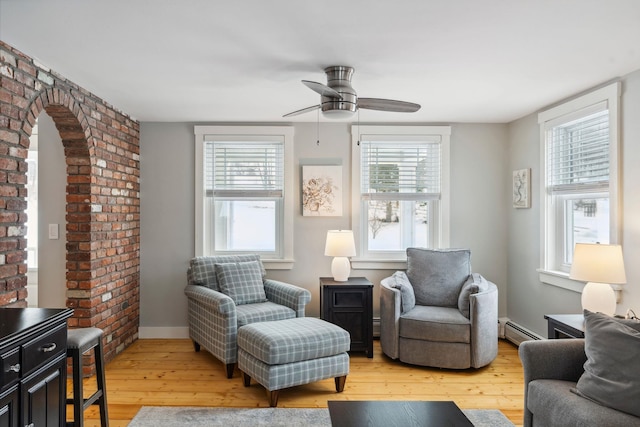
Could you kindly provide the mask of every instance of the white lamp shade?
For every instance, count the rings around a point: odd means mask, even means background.
[[[580,281],[613,284],[622,284],[626,283],[626,277],[621,245],[591,244],[587,244],[579,243],[575,245],[573,260],[570,272],[570,278]]]
[[[598,312],[613,316],[616,308],[616,295],[610,284],[621,284],[626,283],[626,277],[621,246],[617,245],[593,244],[575,244],[572,266],[569,278],[587,282],[583,289],[581,300],[582,308],[594,312]]]
[[[350,230],[328,230],[327,235],[325,249],[325,256],[344,257],[348,257],[355,256],[356,254],[353,232]]]

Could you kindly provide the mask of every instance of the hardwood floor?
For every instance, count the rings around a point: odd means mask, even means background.
[[[522,424],[523,410],[523,372],[517,353],[517,347],[506,341],[500,340],[498,358],[487,367],[476,370],[455,371],[412,366],[391,360],[382,354],[378,339],[374,343],[374,357],[370,359],[363,355],[355,353],[350,357],[350,373],[343,393],[336,393],[334,380],[330,379],[281,391],[278,407],[327,407],[327,400],[453,400],[461,409],[499,409],[517,426]],[[126,426],[142,406],[206,406],[229,407],[269,407],[265,389],[254,383],[248,389],[243,386],[241,375],[237,370],[232,379],[226,379],[224,366],[206,351],[196,353],[190,340],[154,340],[137,340],[106,366],[107,395],[111,427]],[[87,427],[99,426],[98,407],[94,406],[85,412],[85,423]],[[95,377],[85,379],[85,395],[95,390]]]

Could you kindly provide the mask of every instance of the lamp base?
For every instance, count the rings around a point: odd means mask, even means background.
[[[582,308],[594,312],[598,312],[612,316],[615,314],[616,306],[616,296],[615,292],[609,284],[603,283],[588,282],[583,289],[581,298]]]
[[[347,282],[351,271],[349,259],[346,257],[334,257],[332,261],[331,267],[331,271],[333,276],[334,281],[343,282]]]

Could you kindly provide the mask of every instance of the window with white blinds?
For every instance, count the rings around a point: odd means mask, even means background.
[[[406,260],[406,247],[447,247],[449,234],[449,216],[448,171],[450,126],[368,126],[352,126],[352,188],[353,194],[352,223],[359,261],[355,263],[363,268],[403,268],[398,262]]]
[[[205,177],[207,196],[232,197],[282,197],[284,184],[284,142],[205,141]]]
[[[390,200],[394,199],[413,200],[421,200],[436,199],[440,198],[441,160],[439,142],[385,141],[361,141],[360,145],[362,158],[361,162],[362,168],[361,193],[362,199],[373,200]]]
[[[573,251],[576,243],[614,243],[618,242],[619,228],[618,125],[619,83],[615,83],[556,106],[539,114],[538,119],[540,125],[542,162],[541,209],[543,217],[543,232],[541,236],[541,256],[540,281],[575,290],[581,290],[581,286],[569,284],[568,276],[573,260]]]
[[[196,256],[250,253],[259,254],[266,268],[273,269],[289,269],[293,267],[293,128],[289,126],[195,126],[196,160]]]
[[[581,190],[587,187],[596,188],[608,188],[609,176],[609,147],[610,143],[609,130],[609,113],[606,103],[601,103],[595,108],[601,110],[594,113],[586,112],[584,116],[565,123],[553,125],[547,130],[548,158],[549,169],[548,174],[548,186],[551,191],[556,193],[570,191]]]

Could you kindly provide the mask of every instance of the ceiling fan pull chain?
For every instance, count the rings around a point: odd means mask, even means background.
[[[319,121],[320,109],[318,109],[317,112],[317,146],[321,145],[320,144],[319,137]]]
[[[360,146],[360,131],[359,126],[360,128],[360,109],[358,108],[357,112],[358,114],[357,119],[358,131],[358,135],[357,146]]]

